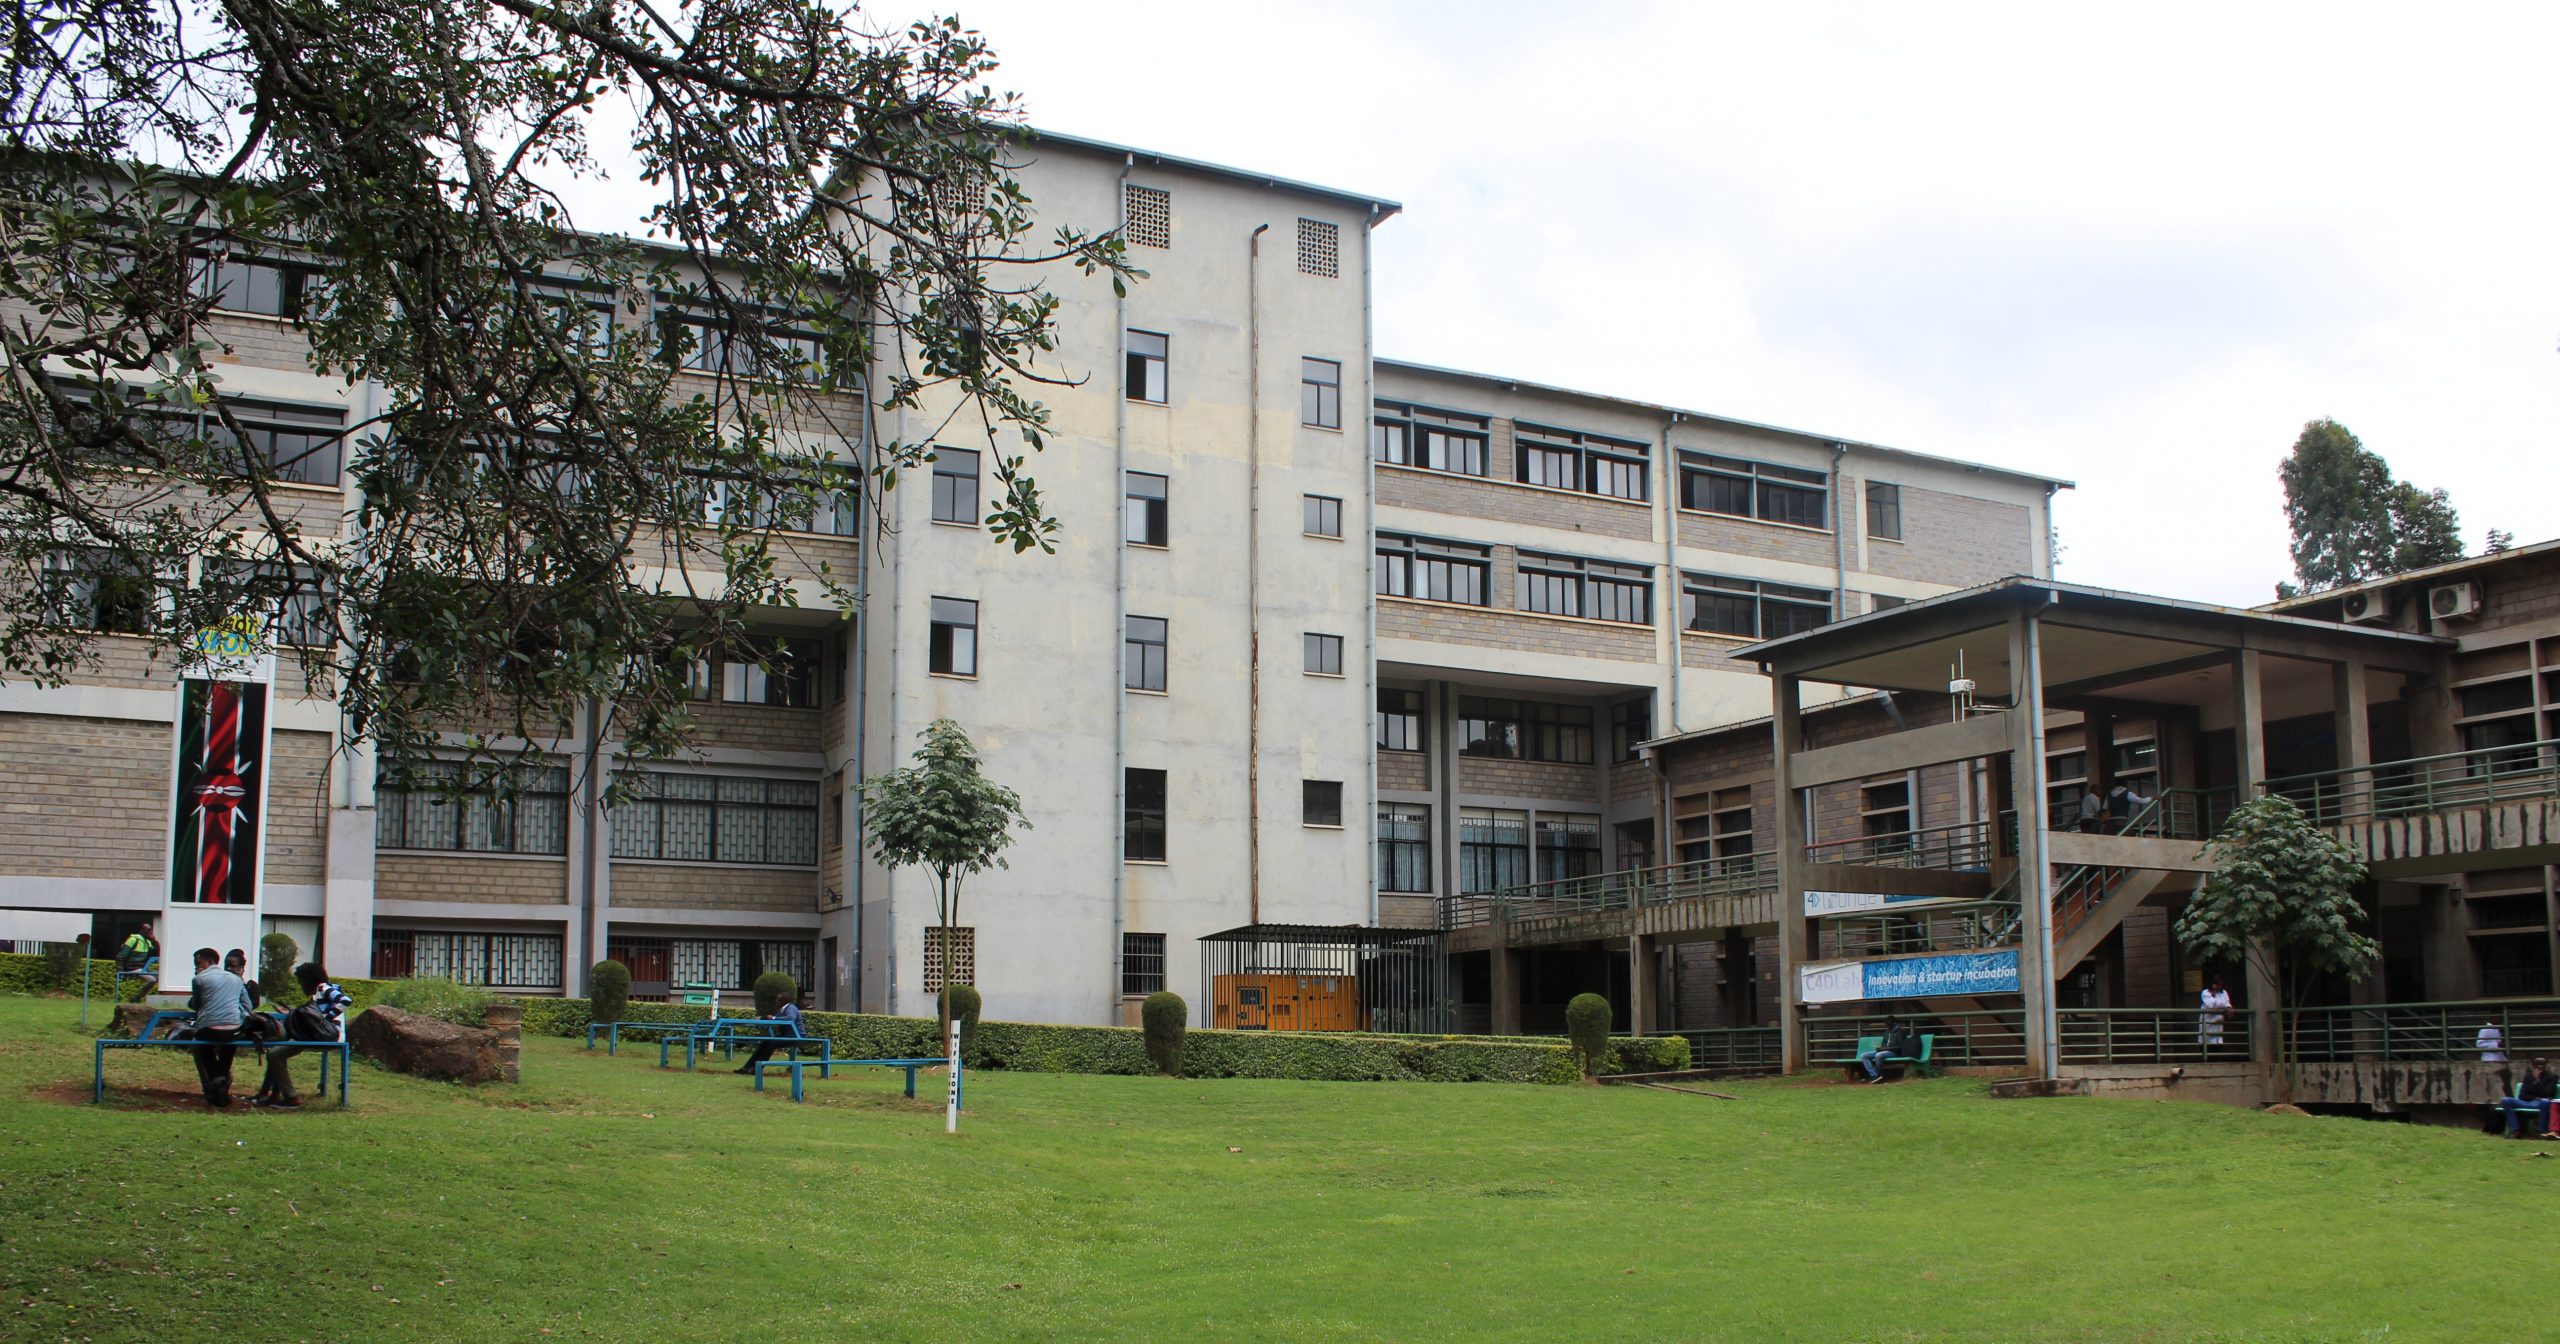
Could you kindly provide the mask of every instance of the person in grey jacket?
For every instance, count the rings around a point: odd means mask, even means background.
[[[221,1042],[217,1046],[193,1048],[202,1093],[209,1107],[224,1108],[230,1104],[233,1060],[248,1010],[248,990],[241,979],[222,968],[219,954],[211,948],[199,948],[194,954],[195,973],[188,1006],[193,1010],[192,1038]]]

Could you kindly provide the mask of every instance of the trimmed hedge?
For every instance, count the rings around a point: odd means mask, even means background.
[[[1580,1079],[1567,1046],[1551,1038],[1389,1036],[1349,1033],[1300,1033],[1193,1029],[1185,1035],[1182,1069],[1187,1078],[1248,1078],[1359,1081],[1499,1082],[1566,1084]],[[964,1053],[968,1066],[1001,1070],[1138,1076],[1155,1073],[1140,1029],[981,1021]],[[934,1019],[811,1011],[803,1016],[804,1029],[831,1040],[837,1058],[939,1057],[943,1052]],[[1601,1065],[1603,1074],[1675,1071],[1689,1066],[1689,1044],[1680,1037],[1615,1038]],[[523,998],[524,1033],[582,1038],[590,1021],[588,1003],[579,999]],[[622,1020],[634,1022],[700,1021],[709,1014],[701,1006],[631,1003]]]
[[[76,958],[69,963],[68,974],[62,974],[52,960],[43,954],[25,953],[0,953],[0,993],[33,995],[54,992],[64,992],[75,995],[81,992],[80,963]],[[90,991],[94,998],[113,1000],[116,996],[116,967],[112,960],[90,959]],[[142,991],[137,983],[125,992],[138,999]]]

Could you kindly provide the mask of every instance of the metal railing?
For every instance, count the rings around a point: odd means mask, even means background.
[[[1760,852],[1514,886],[1497,892],[1443,897],[1439,904],[1440,928],[1455,929],[1489,923],[1500,910],[1514,920],[1625,909],[1698,897],[1732,896],[1775,890],[1779,879],[1773,852]]]
[[[1814,864],[1842,864],[1952,870],[1982,868],[1990,860],[1989,827],[1983,822],[1968,822],[1809,844],[1803,849],[1805,861]]]
[[[2021,922],[2014,874],[1982,899],[1959,905],[1943,905],[1905,913],[1886,911],[1824,916],[1815,924],[1813,953],[1817,956],[1853,957],[1974,951],[2017,944]]]
[[[1957,1066],[2012,1066],[2026,1063],[2024,1008],[2003,1009],[1944,1012],[1907,1011],[1896,1015],[1916,1032],[1936,1037],[1931,1046],[1931,1064]],[[1807,1017],[1807,1061],[1814,1070],[1829,1068],[1854,1057],[1858,1038],[1883,1034],[1884,1013]]]
[[[2496,1028],[2496,1051],[2512,1060],[2560,1054],[2560,997],[2405,1004],[2323,1006],[2278,1012],[2278,1051],[2302,1061],[2387,1060],[2435,1061],[2480,1060],[2484,1052],[2483,1029]]]
[[[2068,1064],[2247,1062],[2251,1057],[2250,1014],[2235,1009],[2208,1016],[2192,1008],[2058,1008],[2056,1041],[2059,1061]]]
[[[2522,798],[2560,796],[2560,738],[2268,779],[2261,784],[2264,791],[2291,799],[2318,825],[2333,825],[2349,821],[2395,817]]]
[[[1658,1036],[1675,1036],[1688,1040],[1691,1052],[1691,1069],[1763,1069],[1777,1073],[1784,1066],[1781,1028],[1769,1026],[1656,1031],[1648,1034]]]

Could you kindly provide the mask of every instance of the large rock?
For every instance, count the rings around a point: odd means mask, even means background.
[[[511,1052],[501,1051],[501,1032],[460,1026],[435,1018],[378,1005],[359,1014],[349,1022],[348,1035],[355,1053],[395,1071],[437,1080],[470,1083],[513,1080]]]

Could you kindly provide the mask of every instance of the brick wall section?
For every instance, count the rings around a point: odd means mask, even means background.
[[[2483,613],[2479,620],[2444,624],[2447,633],[2466,633],[2473,628],[2494,629],[2560,615],[2560,555],[2543,555],[2489,570],[2482,582]]]
[[[822,710],[711,702],[692,705],[696,728],[690,745],[703,748],[809,753],[819,750],[823,741]]]
[[[1752,939],[1756,979],[1752,992],[1758,1006],[1757,1021],[1737,1019],[1727,1011],[1724,992],[1725,948],[1721,940],[1678,944],[1674,957],[1676,1023],[1681,1029],[1703,1029],[1778,1024],[1777,945],[1773,935]]]
[[[1557,800],[1580,811],[1599,811],[1593,792],[1593,777],[1589,766],[1462,756],[1459,763],[1459,793],[1466,796]]]
[[[1617,763],[1610,768],[1610,798],[1613,803],[1623,804],[1652,797],[1655,778],[1651,770],[1639,761]]]
[[[298,370],[309,368],[308,344],[301,334],[282,320],[238,315],[217,314],[208,319],[204,330],[225,348],[214,355],[214,362],[243,364],[263,368]]]
[[[1646,540],[1654,536],[1650,504],[1520,484],[1509,474],[1507,428],[1502,439],[1504,460],[1494,466],[1496,475],[1486,478],[1380,464],[1376,472],[1376,503],[1383,507],[1405,507],[1464,519],[1481,518],[1621,539]],[[1570,538],[1558,537],[1558,547],[1570,550]],[[1462,537],[1464,525],[1453,525]]]
[[[1436,926],[1437,913],[1435,899],[1425,896],[1404,896],[1382,895],[1379,899],[1379,926],[1389,928],[1430,928]]]
[[[1408,638],[1438,643],[1635,662],[1651,662],[1655,643],[1651,627],[1555,618],[1460,605],[1382,597],[1376,602],[1380,636]],[[1503,561],[1507,550],[1497,552],[1496,583],[1508,585],[1512,581]]]
[[[2033,570],[2035,550],[2044,540],[2033,535],[2030,509],[1904,485],[1902,492],[1904,542],[1878,541],[1869,543],[1866,570],[1874,574],[1966,587]]]
[[[377,900],[406,900],[500,905],[560,905],[566,901],[566,860],[393,852],[378,854],[375,870]]]
[[[1381,791],[1421,793],[1430,790],[1429,755],[1422,752],[1380,751],[1377,758],[1377,786]]]
[[[1682,666],[1726,670],[1760,675],[1759,667],[1751,662],[1733,659],[1730,653],[1754,641],[1740,638],[1697,634],[1684,631],[1680,637]]]
[[[325,881],[328,785],[333,760],[330,734],[278,731],[273,734],[274,771],[268,807],[266,880],[275,884],[317,885]]]
[[[168,724],[31,715],[0,715],[0,758],[8,767],[0,776],[0,870],[11,874],[87,878],[163,880],[170,799],[171,728]]]
[[[624,908],[693,908],[717,910],[814,911],[820,902],[820,872],[810,869],[678,864],[640,863],[616,860],[612,870],[612,904]]]
[[[1840,558],[1835,537],[1829,532],[1683,509],[1678,516],[1680,546],[1829,567],[1836,566]],[[1713,573],[1713,558],[1683,555],[1682,565]]]

